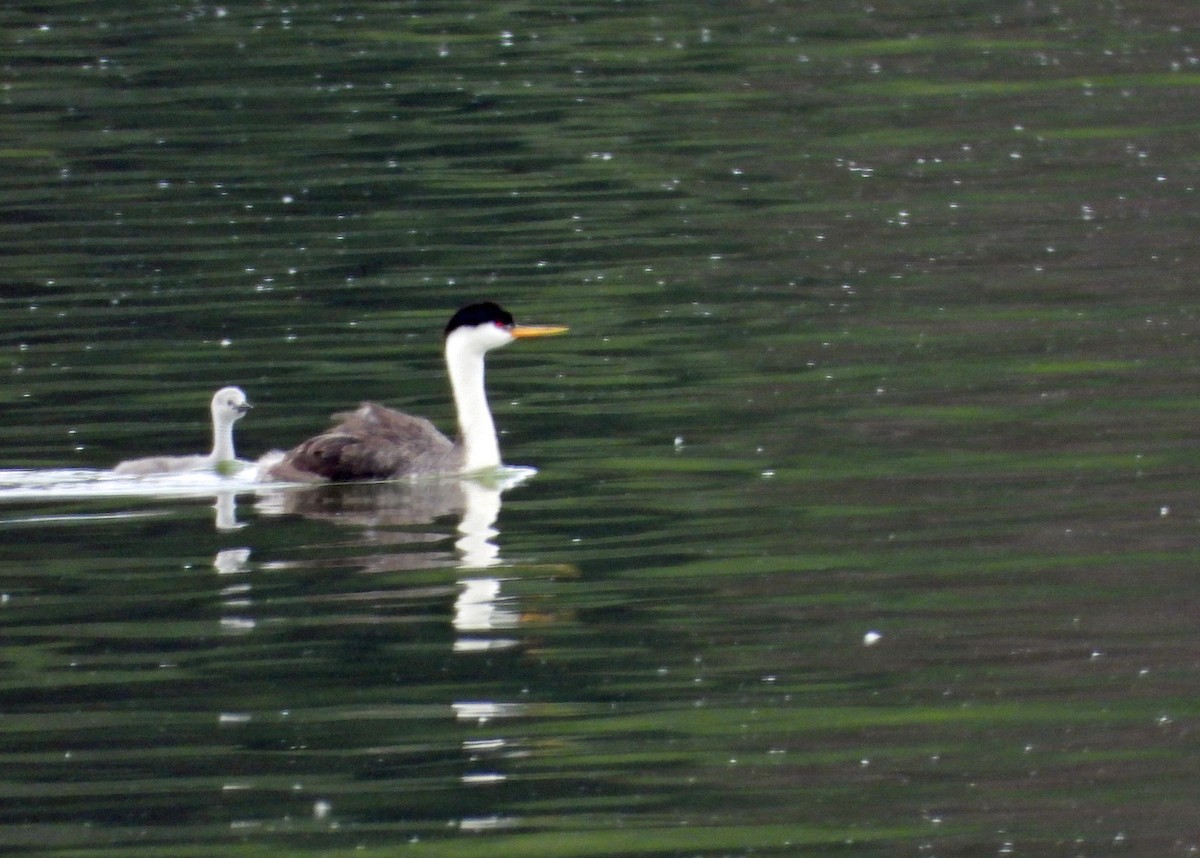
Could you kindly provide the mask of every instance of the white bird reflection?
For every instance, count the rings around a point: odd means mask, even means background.
[[[216,495],[214,506],[214,527],[219,531],[231,531],[245,526],[237,520],[236,511],[236,499],[237,493],[233,491],[219,491]]]
[[[523,482],[535,473],[532,469],[508,469],[499,480],[452,478],[422,482],[397,482],[261,487],[255,494],[255,509],[263,518],[296,516],[350,526],[358,530],[353,545],[362,550],[357,556],[339,558],[338,564],[359,564],[364,572],[374,573],[445,567],[449,559],[444,547],[446,534],[442,527],[429,531],[423,528],[450,514],[458,514],[454,547],[458,567],[468,573],[443,592],[455,594],[452,625],[456,633],[452,651],[464,653],[517,647],[519,640],[495,632],[515,629],[523,620],[520,612],[502,592],[503,578],[473,574],[502,564],[495,526],[502,508],[502,492]],[[252,611],[251,584],[233,577],[249,571],[249,548],[219,551],[212,564],[226,582],[220,591],[223,607],[221,626],[226,633],[245,633],[258,627]],[[237,526],[232,507],[235,491],[220,494],[216,504],[218,528],[229,531]],[[291,559],[264,564],[272,570],[309,568],[328,560]],[[385,545],[383,552],[370,549]]]
[[[510,648],[519,644],[516,639],[505,637],[494,638],[482,636],[493,631],[517,628],[521,620],[520,612],[505,607],[505,600],[501,593],[502,581],[497,578],[471,578],[458,581],[462,589],[455,602],[453,626],[457,631],[465,634],[455,639],[454,652],[470,652]]]
[[[229,473],[198,471],[130,477],[99,469],[0,469],[0,502],[124,497],[151,499],[213,499],[214,529],[225,533],[245,527],[238,517],[238,498],[253,497],[255,511],[264,517],[295,515],[376,529],[433,523],[438,518],[458,513],[456,549],[463,567],[484,568],[501,563],[494,525],[499,516],[502,493],[528,480],[536,471],[531,468],[506,467],[475,477],[346,484],[302,485],[258,482],[254,464],[245,462]],[[413,533],[408,540],[393,532],[394,541],[420,542],[423,537]],[[427,541],[439,542],[444,534],[430,534]],[[445,562],[443,556],[438,556],[422,566]],[[146,511],[130,512],[130,517],[145,517]],[[88,519],[90,514],[79,513],[77,519]]]
[[[502,488],[488,486],[472,480],[464,480],[459,483],[463,493],[463,504],[462,517],[457,528],[460,536],[455,545],[462,559],[460,565],[472,568],[483,568],[496,565],[500,562],[498,546],[492,541],[500,534],[493,528],[500,514]],[[523,482],[532,474],[527,474],[519,480]],[[517,482],[503,488],[509,488]]]
[[[249,570],[249,563],[251,552],[248,548],[220,550],[213,559],[213,566],[223,584],[220,593],[222,608],[220,623],[222,631],[229,633],[243,633],[251,631],[257,627],[257,622],[251,617],[247,615],[253,605],[251,584],[242,578]]]
[[[526,705],[518,703],[508,703],[481,701],[462,701],[451,704],[457,720],[475,723],[479,725],[484,725],[495,719],[519,717],[526,714]]]
[[[252,463],[240,463],[240,467],[228,475],[210,471],[196,471],[135,476],[117,474],[110,470],[88,469],[0,469],[0,503],[73,499],[134,498],[153,500],[183,500],[212,498],[215,529],[222,532],[236,530],[244,525],[237,520],[236,500],[238,495],[254,492],[261,488],[252,482],[253,468]],[[84,512],[59,516],[62,521],[84,521],[99,518],[140,518],[167,513],[139,511],[97,514]],[[0,519],[11,522],[16,519]]]
[[[395,526],[427,523],[452,511],[459,514],[455,544],[460,574],[453,608],[454,652],[462,656],[517,647],[521,643],[515,632],[525,620],[513,597],[504,595],[505,578],[490,572],[502,567],[496,524],[501,510],[503,491],[525,481],[534,471],[512,473],[504,482],[459,479],[419,485],[396,483],[369,485],[324,486],[259,498],[257,508],[261,513],[275,515],[294,514],[356,524],[378,541],[396,538]],[[460,776],[463,787],[487,789],[506,782],[505,761],[515,753],[505,738],[494,736],[464,740],[463,749],[470,768]],[[469,700],[450,703],[456,721],[479,729],[499,721],[528,715],[526,704],[491,700]],[[511,828],[521,822],[513,816],[462,817],[458,826],[465,831],[481,832]],[[389,555],[390,568],[417,565],[411,552]],[[363,565],[373,571],[381,568],[379,557],[371,557]],[[436,554],[431,555],[431,565],[445,562]]]
[[[520,643],[513,633],[523,621],[513,599],[503,594],[504,578],[486,573],[502,564],[496,526],[501,510],[503,492],[525,482],[536,472],[531,469],[510,469],[490,480],[456,478],[423,483],[398,482],[373,484],[306,486],[243,484],[236,475],[188,474],[123,481],[102,472],[0,472],[0,500],[22,498],[135,496],[166,498],[212,497],[215,528],[228,533],[241,527],[237,517],[237,498],[247,495],[253,498],[255,511],[263,518],[296,515],[354,527],[360,531],[355,543],[401,544],[404,551],[364,552],[360,561],[365,571],[446,566],[445,532],[427,534],[413,528],[452,514],[458,514],[454,547],[460,574],[453,606],[454,652],[461,655],[514,648]],[[260,608],[253,595],[251,548],[243,546],[218,550],[211,563],[219,582],[219,628],[224,635],[252,635],[260,628]],[[481,788],[506,780],[499,764],[505,757],[504,741],[496,738],[496,744],[478,744],[465,748],[473,768],[462,775],[463,785]],[[451,702],[456,719],[479,726],[524,714],[525,707],[514,702]],[[465,830],[501,829],[513,823],[510,819],[468,818],[460,821]],[[252,716],[245,712],[218,712],[219,724],[229,727],[248,723]],[[272,564],[272,568],[305,565],[303,560]],[[235,791],[243,786],[233,781],[223,788]],[[138,510],[129,514],[139,518],[147,513]]]
[[[198,472],[128,479],[108,472],[78,469],[49,471],[0,471],[0,509],[4,502],[124,497],[142,500],[125,511],[88,512],[85,503],[78,512],[36,517],[40,520],[78,521],[96,517],[117,519],[172,515],[169,505],[144,502],[182,500],[212,503],[213,525],[228,546],[212,555],[217,624],[228,642],[250,642],[289,618],[271,616],[272,600],[256,590],[257,576],[283,569],[359,566],[365,573],[414,569],[442,569],[435,578],[424,576],[409,586],[400,575],[368,593],[320,594],[315,599],[367,599],[389,611],[389,598],[436,600],[442,613],[452,600],[452,641],[441,641],[459,658],[520,647],[520,627],[538,618],[523,614],[515,596],[504,590],[532,568],[504,564],[497,526],[505,492],[522,484],[536,473],[533,469],[505,469],[485,479],[464,477],[380,483],[307,486],[257,483],[252,469],[228,475]],[[504,735],[517,727],[510,719],[528,717],[530,710],[526,704],[482,699],[459,701],[442,698],[443,712],[460,723],[462,732],[473,734],[462,743],[463,769],[459,776],[463,788],[489,789],[506,782],[511,759],[527,752],[527,743]],[[298,552],[256,562],[252,536],[281,517],[297,517],[335,525],[317,532],[348,530],[349,538],[336,543],[337,551]],[[241,710],[236,700],[213,713],[220,729],[236,732],[255,722],[262,713]],[[511,828],[521,823],[519,817],[482,815],[456,820],[462,831],[483,832]],[[318,797],[311,806],[314,819],[336,822],[333,805]],[[221,785],[222,792],[233,794],[258,788],[255,782],[232,777]],[[248,828],[262,823],[249,818],[236,824]],[[555,566],[552,575],[568,574],[565,568]],[[324,539],[321,549],[335,547]]]
[[[13,502],[73,499],[130,498],[173,500],[212,498],[214,502],[214,525],[217,530],[226,531],[240,528],[236,513],[236,499],[238,495],[256,492],[262,488],[253,481],[254,467],[252,463],[241,462],[228,473],[205,470],[136,476],[118,474],[110,470],[90,469],[0,469],[0,503]],[[80,513],[77,520],[89,519],[89,514]]]
[[[76,498],[146,497],[159,498],[196,498],[210,496],[222,491],[248,492],[256,489],[254,463],[240,461],[232,464],[227,472],[219,473],[214,470],[205,470],[137,476],[121,475],[111,470],[79,468],[17,469],[0,469],[0,501]]]
[[[461,830],[471,832],[495,831],[515,828],[520,824],[520,820],[512,817],[491,816],[489,817],[470,817],[462,819],[459,826]]]
[[[501,510],[503,493],[527,481],[536,471],[530,468],[504,468],[482,476],[433,478],[424,480],[281,486],[256,491],[255,509],[262,517],[295,516],[357,527],[367,543],[424,547],[429,550],[400,551],[363,557],[364,568],[370,571],[387,571],[444,566],[447,559],[442,547],[446,532],[439,529],[429,531],[418,529],[451,515],[458,515],[454,546],[460,568],[485,569],[502,563],[495,525]]]

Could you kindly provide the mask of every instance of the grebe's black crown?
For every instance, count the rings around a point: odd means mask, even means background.
[[[469,305],[460,309],[451,317],[444,330],[444,335],[447,336],[459,327],[468,326],[477,326],[492,323],[498,323],[507,327],[514,326],[514,317],[497,304],[489,301]]]

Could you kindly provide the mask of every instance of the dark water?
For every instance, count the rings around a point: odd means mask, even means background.
[[[540,469],[518,486],[378,486],[278,494],[236,482],[190,495],[0,492],[0,849],[39,855],[915,855],[1192,855],[1200,848],[1194,783],[1200,770],[1196,456],[1197,366],[1197,13],[1188,3],[852,3],[736,3],[9,4],[1,10],[0,269],[1,467],[102,469],[127,456],[203,448],[207,397],[226,383],[243,386],[257,406],[236,431],[247,458],[312,434],[331,412],[373,397],[452,425],[437,332],[455,306],[488,296],[528,321],[570,323],[572,335],[494,353],[488,379],[507,460]]]

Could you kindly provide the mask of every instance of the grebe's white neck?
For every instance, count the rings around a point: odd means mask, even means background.
[[[488,350],[506,344],[513,338],[505,328],[492,324],[457,328],[446,337],[445,355],[457,416],[459,435],[458,442],[463,452],[462,472],[470,472],[499,467],[502,463],[494,422],[487,400],[485,385],[485,355]]]

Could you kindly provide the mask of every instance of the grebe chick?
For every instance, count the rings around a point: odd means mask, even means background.
[[[243,391],[239,387],[229,386],[218,390],[212,398],[210,407],[213,427],[213,449],[208,455],[157,456],[134,459],[121,462],[112,470],[115,474],[125,476],[143,476],[155,474],[176,473],[209,469],[220,469],[235,460],[233,440],[233,424],[245,414],[251,407]]]

